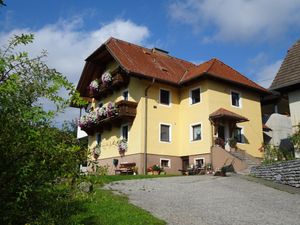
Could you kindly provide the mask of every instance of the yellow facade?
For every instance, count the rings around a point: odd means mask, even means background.
[[[209,119],[209,115],[221,107],[248,118],[248,122],[238,124],[242,129],[247,142],[237,146],[255,157],[263,157],[258,149],[261,145],[263,141],[260,101],[259,94],[249,90],[222,82],[218,82],[207,79],[195,83],[189,86],[180,88],[170,85],[156,82],[149,88],[148,95],[148,134],[147,138],[148,154],[152,154],[166,156],[178,156],[176,157],[206,154],[210,154],[212,143],[213,128]],[[151,85],[152,82],[132,77],[127,88],[129,92],[129,101],[133,101],[138,103],[136,116],[133,121],[129,126],[128,150],[125,155],[132,155],[144,152],[145,101],[145,90],[147,86]],[[101,135],[101,152],[100,159],[114,158],[119,156],[117,142],[120,138],[121,132],[119,127],[114,127],[109,131],[105,130]],[[170,143],[160,142],[160,123],[171,125],[171,139]],[[171,105],[167,106],[160,104],[159,99],[160,89],[170,90],[171,96]],[[201,124],[201,140],[195,141],[191,141],[191,126],[194,124]],[[201,95],[201,102],[191,105],[190,102],[190,90],[200,87]],[[109,102],[115,102],[121,100],[123,89],[114,93],[101,101],[105,106]],[[230,94],[232,90],[240,93],[242,106],[238,108],[231,105],[231,96]],[[89,148],[96,146],[96,135],[89,136]]]

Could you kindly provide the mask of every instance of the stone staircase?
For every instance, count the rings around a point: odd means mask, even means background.
[[[254,166],[258,166],[259,164],[258,162],[253,159],[254,158],[245,153],[245,151],[241,150],[238,149],[238,150],[230,152],[230,154],[244,162],[247,166],[247,168],[241,171],[238,171],[239,174],[249,174],[252,167]]]

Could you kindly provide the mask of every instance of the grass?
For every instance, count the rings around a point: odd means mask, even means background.
[[[88,180],[95,184],[95,188],[94,192],[87,197],[87,200],[82,203],[82,208],[85,209],[80,211],[75,215],[73,215],[71,219],[73,224],[103,225],[160,225],[167,224],[161,220],[156,218],[148,212],[134,205],[129,203],[127,196],[117,195],[113,194],[112,191],[106,190],[101,189],[100,187],[107,183],[115,181],[125,180],[140,179],[153,178],[166,177],[164,176],[145,176],[141,175],[135,176],[128,175],[126,176],[92,176],[88,177]]]

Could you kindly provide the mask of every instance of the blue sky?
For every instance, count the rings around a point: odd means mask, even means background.
[[[200,0],[164,1],[154,0],[150,1],[132,0],[128,1],[116,0],[105,1],[85,0],[54,0],[50,1],[30,0],[23,1],[13,0],[5,0],[7,6],[0,9],[0,44],[3,45],[10,36],[16,33],[27,32],[35,33],[35,42],[27,49],[34,55],[45,49],[49,52],[48,64],[62,72],[75,84],[77,83],[84,64],[84,59],[108,38],[112,36],[148,47],[157,47],[167,50],[172,55],[195,63],[199,63],[215,57],[221,60],[263,86],[268,87],[276,73],[289,47],[300,38],[300,0],[230,0]]]

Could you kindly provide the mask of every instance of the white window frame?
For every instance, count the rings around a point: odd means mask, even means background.
[[[171,159],[164,158],[160,158],[160,167],[162,167],[162,164],[161,163],[163,160],[168,161],[168,166],[163,168],[171,168]]]
[[[194,123],[189,125],[190,129],[190,142],[195,143],[193,142],[198,142],[203,140],[203,135],[202,131],[203,133],[202,124],[201,122],[196,122],[198,123]],[[193,140],[193,126],[197,126],[195,125],[200,125],[200,130],[201,136],[200,140]]]
[[[196,166],[196,162],[197,160],[201,160],[202,158],[203,162],[202,169],[205,165],[205,158],[203,157],[197,157],[199,158],[194,158],[194,166]]]
[[[160,88],[159,89],[159,103],[161,106],[170,107],[171,107],[172,97],[172,93],[170,89]],[[161,90],[168,91],[169,93],[169,104],[168,105],[161,103]]]
[[[245,141],[244,127],[242,126],[236,126],[236,127],[241,129],[241,133],[242,137],[241,135],[242,141],[243,142],[237,142],[237,144],[246,144]]]
[[[127,144],[129,141],[129,132],[130,134],[129,130],[130,132],[130,127],[128,123],[124,123],[126,124],[122,124],[120,128],[120,138],[123,139],[124,138],[123,135],[123,127],[127,126],[128,128],[128,133]]]
[[[197,87],[195,87],[189,90],[189,104],[192,105],[196,105],[201,103],[202,102],[201,93],[201,87],[199,86]],[[199,89],[200,99],[200,101],[196,103],[192,103],[192,91],[196,90]]]
[[[165,143],[169,144],[172,143],[172,125],[167,123],[159,123],[159,142],[161,143]],[[161,125],[164,125],[169,126],[169,141],[161,141]]]
[[[241,92],[234,90],[230,90],[230,105],[233,107],[238,108],[242,108],[242,96]],[[232,104],[232,94],[233,92],[239,94],[239,106],[236,106]]]
[[[128,94],[128,100],[126,101],[129,101],[130,96],[128,88],[122,91],[122,96],[123,100],[125,100],[124,98],[124,94],[123,96],[124,92],[126,92],[127,90]]]

